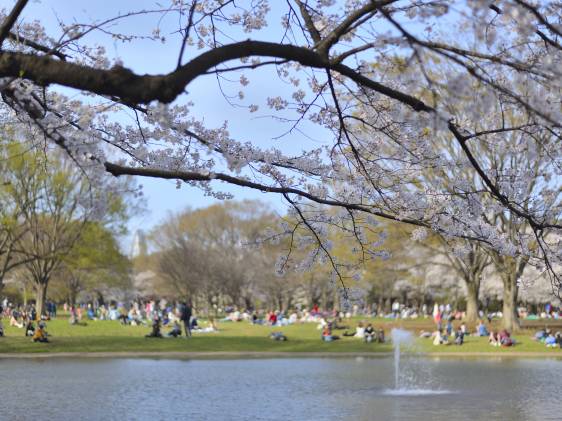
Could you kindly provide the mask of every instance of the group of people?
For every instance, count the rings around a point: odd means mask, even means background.
[[[174,311],[166,309],[163,311],[154,310],[151,318],[152,320],[152,331],[145,337],[152,338],[162,338],[163,336],[161,332],[162,325],[169,325],[170,329],[166,336],[176,338],[182,335],[182,328],[180,322],[183,324],[185,337],[187,338],[191,337],[191,333],[198,325],[197,319],[193,316],[193,312],[191,304],[183,301]],[[137,314],[134,311],[133,317]]]
[[[193,310],[191,304],[187,302],[182,302],[174,312],[162,312],[155,311],[151,317],[152,321],[151,325],[152,329],[150,333],[145,336],[149,338],[163,338],[162,329],[163,326],[168,326],[169,330],[166,334],[167,337],[177,338],[182,336],[182,324],[183,326],[183,333],[187,339],[191,337],[193,331],[204,333],[213,332],[218,332],[217,326],[214,320],[210,320],[207,327],[200,327],[197,319],[193,314]],[[170,313],[173,313],[173,317],[170,317]]]
[[[9,318],[9,325],[24,330],[24,335],[31,338],[33,342],[49,342],[45,321],[50,319],[51,315],[56,315],[56,310],[52,310],[51,302],[47,302],[50,304],[48,312],[39,317],[34,305],[24,306],[14,306],[8,303],[2,303],[7,304],[7,308],[0,305],[0,315],[7,315]],[[0,337],[4,337],[4,327],[0,318]],[[34,322],[38,322],[36,327]]]
[[[562,334],[559,330],[555,333],[550,330],[550,329],[547,328],[537,331],[533,339],[541,343],[545,344],[546,347],[551,348],[562,348]]]
[[[366,327],[364,322],[360,321],[357,326],[355,332],[349,332],[345,330],[342,336],[347,337],[353,337],[363,339],[365,343],[377,342],[381,343],[385,343],[385,335],[383,329],[375,329],[371,323],[367,323]],[[348,329],[348,326],[338,324],[338,319],[331,321],[325,321],[325,323],[320,325],[322,330],[321,339],[326,342],[329,342],[340,339],[338,335],[333,334],[333,330],[338,329]],[[341,319],[339,321],[341,324]]]
[[[510,347],[515,345],[516,343],[515,339],[511,337],[511,334],[505,329],[503,329],[498,332],[494,331],[490,332],[489,339],[490,345],[500,347],[500,346],[505,347]]]
[[[147,325],[146,320],[150,320],[152,329],[146,337],[163,337],[162,330],[163,325],[171,327],[166,335],[175,338],[183,335],[187,338],[191,337],[192,331],[211,332],[219,331],[216,324],[212,319],[207,327],[201,328],[196,317],[194,317],[191,303],[184,301],[176,307],[167,307],[163,309],[154,308],[151,315],[145,320],[136,306],[131,306],[128,312],[122,304],[119,309],[121,315],[118,319],[125,325]],[[34,342],[49,342],[45,321],[49,319],[49,314],[56,314],[56,310],[51,305],[48,312],[39,318],[34,305],[27,307],[10,307],[6,309],[0,305],[0,337],[4,337],[4,328],[1,315],[9,314],[11,326],[24,329],[25,336],[31,337]],[[83,306],[65,305],[65,309],[69,314],[69,321],[70,325],[85,324],[82,320],[84,312]],[[94,307],[89,303],[85,308],[88,319],[95,319],[97,315],[104,314],[105,306]]]
[[[419,337],[424,337],[433,338],[433,345],[445,345],[454,344],[460,346],[464,344],[465,336],[469,334],[465,323],[463,322],[454,330],[453,321],[461,318],[458,312],[453,312],[449,305],[443,306],[438,306],[436,303],[433,313],[433,318],[436,325],[436,330],[432,333],[422,331]]]
[[[365,326],[365,321],[360,321],[357,325],[355,332],[344,332],[343,336],[355,337],[362,339],[367,343],[375,342],[384,343],[385,341],[385,334],[383,329],[375,329],[371,323],[369,323]]]
[[[259,310],[248,310],[240,311],[236,309],[232,309],[222,321],[228,322],[233,321],[249,321],[253,324],[258,325],[266,325],[274,327],[279,327],[303,323],[320,323],[328,318],[341,320],[345,319],[349,319],[353,316],[351,312],[342,312],[337,310],[325,311],[321,311],[316,304],[311,310],[305,309],[300,310],[294,309],[290,311],[278,310],[269,310],[265,311]]]
[[[452,344],[461,346],[464,344],[465,336],[470,334],[467,330],[466,325],[463,323],[454,330],[451,322],[451,324],[448,323],[445,329],[439,328],[435,331],[431,333],[429,332],[423,331],[420,333],[420,337],[425,338],[433,338],[433,345],[450,345]]]
[[[33,342],[40,342],[44,343],[49,342],[48,335],[45,322],[41,321],[37,324],[37,328],[33,328],[33,326],[29,326],[29,330],[26,330],[26,334],[27,336],[31,336]]]
[[[15,327],[22,329],[26,326],[29,320],[33,320],[33,321],[37,319],[37,312],[34,305],[28,306],[9,307],[4,313],[9,317],[9,325]]]
[[[49,342],[48,335],[46,328],[45,317],[37,319],[37,313],[34,306],[29,307],[31,308],[23,309],[21,307],[15,308],[8,308],[6,313],[10,315],[10,326],[24,329],[24,335],[27,337],[31,337],[32,342]],[[0,337],[4,337],[5,334],[2,319],[5,309],[4,307],[0,305]],[[34,324],[37,320],[37,326]]]

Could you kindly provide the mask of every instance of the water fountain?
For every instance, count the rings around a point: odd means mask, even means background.
[[[391,331],[391,336],[394,349],[394,367],[395,389],[400,390],[401,389],[400,380],[400,348],[402,344],[407,345],[411,345],[413,340],[411,332],[405,330],[393,328]]]
[[[448,394],[452,392],[445,390],[439,390],[428,388],[420,388],[413,384],[404,384],[403,378],[400,367],[401,347],[402,346],[412,347],[414,343],[414,338],[411,332],[402,329],[394,328],[391,331],[391,337],[394,350],[394,388],[385,390],[384,395],[401,396],[418,396],[431,395]]]

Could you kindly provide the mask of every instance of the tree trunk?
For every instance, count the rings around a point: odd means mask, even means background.
[[[479,289],[477,283],[466,281],[467,294],[466,298],[467,302],[466,317],[467,322],[471,324],[475,324],[478,318],[478,301]]]
[[[520,328],[517,312],[517,299],[518,291],[516,275],[506,273],[502,278],[504,288],[503,295],[503,327],[510,332],[514,332]]]
[[[286,309],[287,311],[293,307],[293,301],[291,293],[286,296]]]
[[[36,285],[36,306],[37,316],[39,319],[43,312],[44,314],[47,289],[47,283],[39,283],[37,284]]]
[[[328,298],[326,285],[324,284],[322,288],[321,301],[321,307],[322,311],[326,311],[326,310],[328,306]]]
[[[96,291],[97,299],[98,301],[98,305],[101,306],[105,304],[104,296],[103,295],[101,291],[97,290]]]
[[[24,282],[22,286],[23,305],[25,307],[27,307],[27,290],[25,282]]]
[[[74,305],[76,305],[77,293],[78,292],[74,289],[72,287],[69,291],[69,304]]]
[[[391,309],[391,298],[387,298],[385,301],[384,309],[384,313],[385,315],[390,313]]]

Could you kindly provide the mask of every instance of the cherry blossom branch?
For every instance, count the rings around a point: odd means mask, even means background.
[[[404,222],[409,224],[427,227],[426,223],[408,218],[399,218],[390,214],[374,210],[364,205],[321,198],[305,191],[290,187],[281,187],[269,186],[219,172],[210,172],[206,174],[197,172],[179,171],[173,171],[162,169],[131,167],[121,165],[105,161],[104,166],[106,171],[115,176],[128,175],[142,176],[156,178],[187,181],[208,181],[219,180],[230,184],[253,189],[268,193],[289,194],[294,194],[307,199],[319,204],[355,210],[367,213],[387,219]]]

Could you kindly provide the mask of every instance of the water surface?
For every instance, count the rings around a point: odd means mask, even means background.
[[[481,420],[562,420],[562,360],[493,359],[479,360],[402,358],[399,390],[395,389],[393,358],[353,359],[293,359],[209,360],[97,359],[68,359],[0,360],[0,419],[13,420],[42,419],[65,420],[257,420]]]

